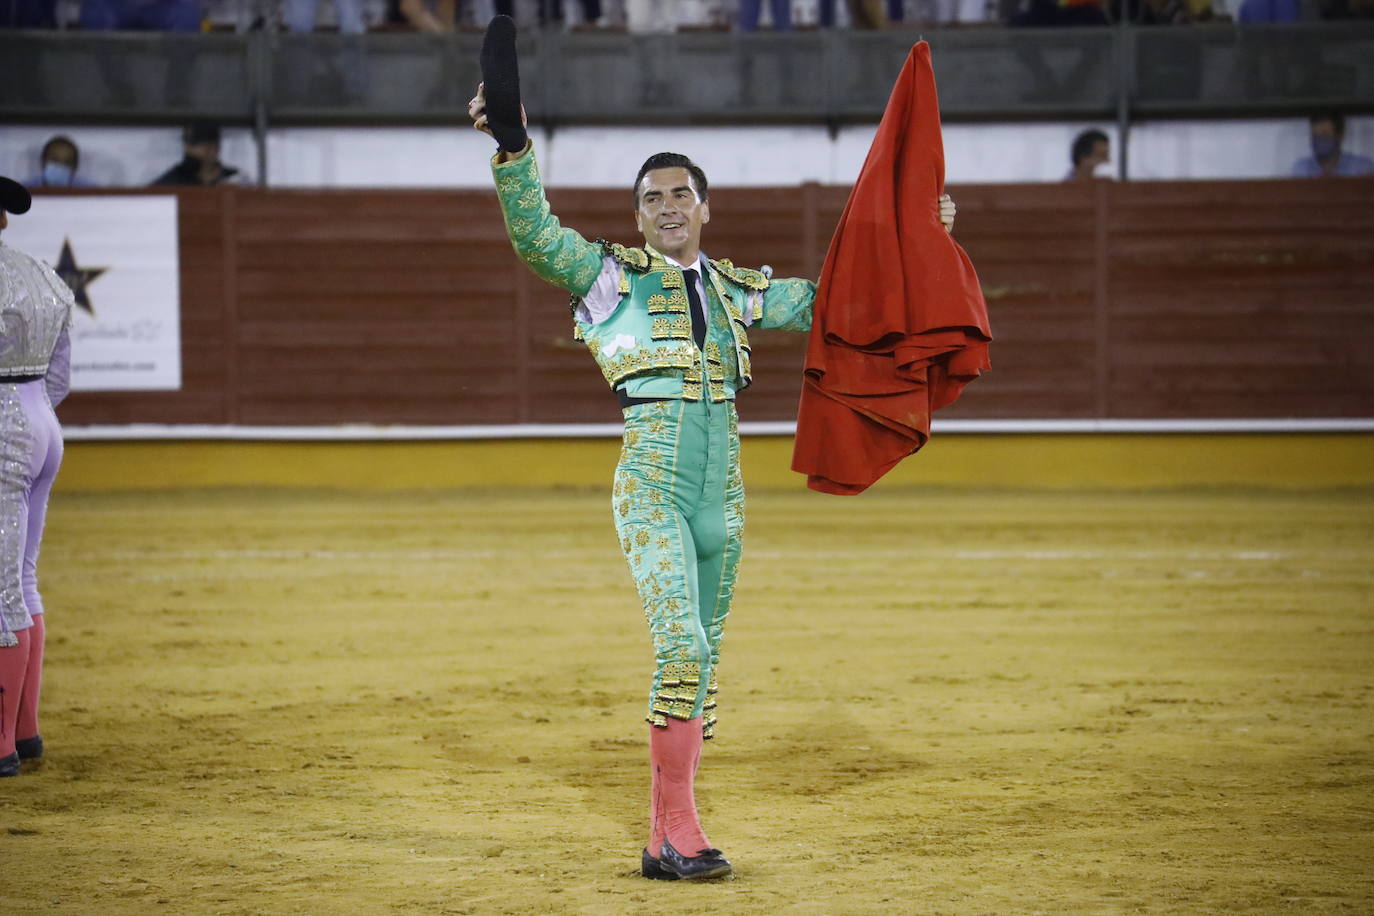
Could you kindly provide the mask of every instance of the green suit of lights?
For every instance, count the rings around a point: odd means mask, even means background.
[[[737,268],[727,261],[705,261],[707,332],[704,348],[694,342],[683,270],[651,248],[630,248],[603,241],[592,242],[558,223],[546,201],[532,150],[492,168],[508,233],[518,255],[539,277],[572,293],[576,337],[585,341],[609,385],[631,397],[658,399],[626,407],[623,446],[614,480],[612,504],[617,531],[651,629],[656,660],[647,720],[663,728],[669,718],[689,720],[704,716],[704,735],[710,738],[715,721],[716,670],[724,623],[730,608],[742,544],[744,501],[734,396],[752,381],[747,326],[805,331],[810,327],[815,284],[801,279],[771,280],[767,272]],[[577,308],[607,272],[613,276],[619,304],[597,323]]]

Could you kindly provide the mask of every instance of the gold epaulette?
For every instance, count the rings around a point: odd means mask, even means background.
[[[711,266],[720,274],[740,286],[756,291],[765,291],[769,285],[769,279],[763,272],[746,268],[735,267],[729,259],[710,260]]]
[[[640,271],[648,270],[650,264],[650,258],[648,252],[641,248],[630,248],[621,244],[598,238],[597,243],[602,249],[605,255],[613,258],[619,263]]]

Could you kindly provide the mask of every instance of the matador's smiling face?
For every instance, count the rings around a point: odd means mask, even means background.
[[[644,175],[637,190],[636,223],[647,244],[663,254],[682,262],[694,259],[699,251],[702,226],[710,219],[708,202],[702,199],[693,184],[690,172],[681,166],[651,170]]]

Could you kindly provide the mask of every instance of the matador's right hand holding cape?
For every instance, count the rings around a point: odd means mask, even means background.
[[[809,488],[842,496],[860,493],[928,441],[932,413],[956,400],[965,385],[989,367],[988,346],[991,336],[985,303],[970,259],[939,223],[936,199],[943,193],[944,161],[935,83],[928,45],[922,41],[913,48],[898,79],[871,148],[830,245],[817,289],[792,468],[808,476]]]

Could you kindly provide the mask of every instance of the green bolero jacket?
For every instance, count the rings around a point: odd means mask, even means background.
[[[518,256],[542,279],[571,293],[576,337],[586,343],[609,385],[631,396],[673,397],[688,400],[729,400],[753,379],[747,328],[809,331],[816,285],[805,279],[771,279],[771,269],[753,270],[735,267],[729,260],[708,260],[705,281],[710,308],[727,314],[729,334],[712,334],[702,349],[694,341],[682,269],[651,248],[632,248],[603,240],[589,241],[572,229],[564,228],[549,209],[532,148],[518,158],[502,163],[493,160],[493,174],[507,231]],[[618,304],[598,321],[588,320],[587,310],[579,308],[604,276],[614,281]]]

